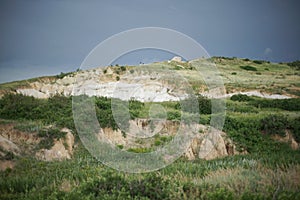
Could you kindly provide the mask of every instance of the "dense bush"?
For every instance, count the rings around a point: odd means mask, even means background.
[[[188,98],[183,100],[175,105],[175,107],[177,110],[181,110],[184,112],[194,113],[207,114],[211,114],[212,112],[212,105],[211,100],[203,96],[199,95],[197,98],[193,97]],[[198,105],[197,103],[198,100]]]
[[[55,123],[62,126],[67,124],[72,126],[72,112],[71,99],[66,97],[54,96],[48,99],[36,99],[32,97],[19,94],[8,94],[3,96],[0,100],[0,117],[6,119],[13,119],[17,120],[21,119],[28,120],[41,120],[47,123]]]
[[[248,103],[258,108],[277,108],[290,111],[300,111],[300,98],[292,98],[290,99],[257,99],[250,102]]]
[[[253,63],[257,64],[270,63],[270,61],[260,60],[253,60]]]
[[[145,104],[136,100],[123,101],[118,99],[113,99],[105,97],[95,97],[96,112],[97,118],[99,122],[101,127],[110,127],[114,129],[121,127],[126,130],[129,126],[129,120],[137,118],[139,115]]]
[[[181,119],[181,112],[176,110],[174,111],[168,111],[167,114],[167,119],[170,120],[175,120],[180,121]]]
[[[244,102],[245,101],[249,101],[253,100],[253,98],[247,95],[243,94],[236,94],[232,96],[231,96],[230,100],[235,101]]]
[[[261,120],[261,130],[266,134],[277,134],[281,136],[285,136],[286,134],[285,132],[288,127],[288,121],[287,117],[286,117],[282,115],[269,115]]]
[[[140,113],[143,108],[145,104],[139,101],[135,100],[129,100],[129,111],[131,119],[133,119],[139,117]]]
[[[1,118],[10,119],[27,119],[32,120],[39,119],[43,113],[42,114],[43,109],[46,105],[46,102],[41,101],[29,96],[25,96],[21,94],[5,94],[0,100],[0,116]]]
[[[259,144],[260,143],[262,139],[261,135],[259,131],[260,124],[259,124],[258,120],[252,118],[244,119],[233,117],[231,117],[227,116],[225,120],[224,128],[223,130],[228,133],[228,134],[233,140],[237,145],[238,150],[247,150],[248,152],[252,152],[257,151],[257,144]]]
[[[27,120],[41,120],[47,124],[54,123],[60,126],[66,126],[70,128],[74,127],[73,123],[71,97],[65,97],[56,95],[48,99],[37,99],[33,97],[29,96],[25,96],[21,94],[5,94],[0,100],[0,117],[6,119],[11,119],[18,120],[22,119]]]
[[[245,66],[240,66],[240,68],[248,71],[257,71],[257,68],[252,66],[247,65]]]
[[[227,111],[230,111],[238,113],[246,113],[244,114],[249,113],[247,114],[254,113],[259,113],[259,109],[258,109],[255,107],[248,105],[230,105],[232,106],[227,106]]]
[[[21,94],[5,94],[0,100],[0,118],[6,119],[23,120],[40,120],[47,124],[55,124],[60,127],[67,127],[73,129],[75,129],[72,112],[72,98],[63,96],[56,95],[48,99],[37,99],[33,97],[29,96],[25,96]],[[115,129],[119,126],[115,123],[114,117],[124,120],[124,124],[128,123],[129,119],[127,116],[127,112],[129,109],[130,118],[133,119],[139,116],[139,111],[143,108],[144,104],[138,101],[134,100],[130,100],[129,102],[117,100],[114,101],[115,116],[113,115],[111,107],[112,103],[111,98],[101,97],[96,97],[90,100],[95,101],[96,109],[96,115],[100,123],[101,127],[111,127]],[[124,105],[128,106],[128,110],[124,109]],[[84,99],[89,98],[88,96],[83,97]]]
[[[113,113],[111,107],[111,99],[110,99],[106,97],[96,97],[95,99],[96,111],[96,115],[99,123],[102,128],[106,127],[110,127],[114,129],[114,130],[118,129],[118,126],[114,118]]]
[[[300,117],[298,117],[296,118],[292,120],[291,119],[289,125],[292,131],[294,137],[297,142],[300,143]]]
[[[285,145],[270,139],[270,134],[278,134],[283,136],[285,134],[285,130],[290,127],[287,118],[283,116],[279,115],[271,115],[260,119],[255,117],[244,117],[246,118],[238,117],[226,116],[226,118],[223,130],[228,133],[228,134],[233,140],[236,144],[238,149],[244,149],[251,153],[270,152],[277,151]]]

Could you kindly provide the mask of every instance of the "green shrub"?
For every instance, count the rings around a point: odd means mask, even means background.
[[[240,66],[240,68],[248,71],[257,71],[257,68],[252,66],[246,65],[248,66]]]
[[[43,138],[36,147],[35,149],[37,150],[44,149],[50,149],[52,148],[54,144],[54,140],[52,138],[48,139],[50,138]]]
[[[261,119],[252,117],[248,117],[246,118],[227,116],[225,122],[223,129],[236,144],[238,149],[245,150],[251,153],[270,153],[287,148],[287,145],[280,143],[276,141],[272,140],[268,134],[261,134],[265,131],[262,129],[273,131],[274,127],[271,122],[266,126],[263,125],[266,118]],[[285,127],[280,125],[280,130],[283,130],[282,127]],[[282,119],[278,119],[286,123]],[[287,123],[284,125],[286,126],[289,124]]]
[[[288,127],[288,121],[286,117],[282,115],[269,115],[261,120],[261,130],[266,134],[277,134],[281,136],[285,136],[286,135],[285,131]]]
[[[114,130],[118,129],[118,125],[117,125],[112,112],[111,107],[111,99],[110,99],[106,97],[95,97],[96,113],[97,118],[99,123],[102,128],[106,127],[110,127],[114,129]]]
[[[5,94],[0,100],[0,117],[4,119],[22,120],[26,120],[26,121],[30,120],[35,121],[33,120],[38,120],[46,124],[51,124],[55,123],[57,125],[61,127],[67,127],[73,129],[75,128],[72,116],[72,108],[71,97],[67,97],[61,96],[56,95],[48,99],[37,99],[30,96],[25,96],[21,94]]]
[[[270,63],[270,61],[260,60],[253,60],[253,63],[257,64]]]
[[[258,108],[277,108],[290,111],[300,111],[300,98],[293,98],[289,99],[257,99],[250,102],[249,103],[249,104]]]
[[[53,138],[58,139],[64,138],[66,134],[66,132],[62,132],[57,128],[52,128],[48,129],[43,129],[38,132],[38,136],[41,137]]]
[[[259,113],[258,109],[252,106],[246,105],[239,105],[233,106],[233,105],[229,107],[227,107],[227,110],[234,112],[243,113]]]
[[[232,96],[231,96],[230,100],[235,101],[243,102],[248,101],[250,101],[254,99],[249,96],[244,94],[236,94]]]
[[[39,119],[43,114],[42,112],[46,102],[42,102],[42,101],[30,96],[25,96],[21,94],[5,94],[0,100],[0,114],[1,118],[8,119],[23,119],[32,120]]]
[[[264,62],[265,61],[257,60],[253,60],[253,63],[258,64],[263,64]]]
[[[72,112],[72,101],[71,97],[67,97],[61,96],[56,95],[48,99],[36,99],[32,97],[19,94],[8,94],[3,96],[0,100],[0,117],[4,119],[25,120],[38,120],[46,124],[55,124],[59,127],[67,127],[75,130]],[[100,98],[96,97],[95,100],[96,110],[96,114],[102,127],[108,127],[117,128],[111,109],[111,99],[105,98]],[[133,106],[132,112],[138,113],[139,106]],[[140,103],[135,102],[129,105],[136,105]],[[124,114],[124,112],[120,112],[120,114]],[[135,117],[137,114],[132,116]]]
[[[131,119],[135,119],[135,118],[139,117],[141,111],[145,105],[145,104],[139,101],[135,100],[129,100],[129,111]]]
[[[191,97],[183,100],[175,105],[175,108],[178,110],[182,110],[183,112],[194,113],[207,114],[211,114],[212,110],[212,104],[211,100],[206,97],[200,95],[196,98],[197,97]],[[217,101],[216,104],[214,105],[217,105]],[[216,110],[218,110],[217,107]],[[197,103],[198,100],[198,105]]]
[[[126,67],[124,66],[122,66],[120,67],[121,71],[126,71]]]
[[[155,136],[154,145],[157,146],[163,145],[171,140],[172,140],[173,137],[169,136],[171,137],[161,136],[157,134]]]
[[[300,122],[299,124],[300,120],[300,117],[298,117],[289,121],[291,122],[289,124],[291,125],[289,125],[292,131],[292,133],[295,139],[299,144],[300,142]]]
[[[37,147],[37,149],[50,149],[54,144],[54,140],[58,140],[65,137],[66,133],[67,132],[62,132],[57,128],[52,128],[48,129],[44,129],[40,130],[39,129],[38,136],[42,138],[40,142]]]
[[[71,72],[65,73],[62,72],[58,75],[56,75],[56,78],[61,79],[65,77],[66,76],[73,74],[75,72]]]
[[[181,66],[177,65],[175,66],[175,70],[179,70],[182,69]]]
[[[168,111],[167,114],[167,119],[170,120],[175,120],[180,121],[181,119],[181,112],[176,110],[174,111]]]

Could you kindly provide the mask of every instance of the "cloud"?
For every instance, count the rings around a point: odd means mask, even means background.
[[[270,48],[266,48],[264,51],[264,55],[267,56],[272,54],[272,49]]]

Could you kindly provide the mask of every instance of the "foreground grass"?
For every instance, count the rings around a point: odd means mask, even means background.
[[[280,199],[295,199],[299,198],[300,185],[300,180],[298,176],[300,172],[300,155],[299,151],[293,151],[287,148],[273,154],[263,153],[259,154],[234,156],[208,161],[201,160],[189,161],[182,158],[167,167],[155,172],[143,174],[129,174],[116,171],[105,166],[90,156],[80,143],[75,152],[74,159],[60,162],[45,162],[36,160],[31,157],[14,158],[16,165],[14,169],[8,169],[0,173],[0,198],[3,199],[221,199],[271,199],[274,197]]]

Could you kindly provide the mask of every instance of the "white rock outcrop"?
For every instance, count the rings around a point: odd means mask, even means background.
[[[50,96],[46,94],[35,89],[17,89],[17,93],[22,94],[28,96],[32,96],[36,98],[47,98]]]
[[[172,58],[171,61],[182,62],[182,58],[178,56],[176,56]]]

